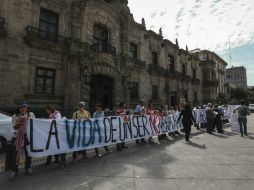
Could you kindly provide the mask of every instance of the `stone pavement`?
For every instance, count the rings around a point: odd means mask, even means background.
[[[112,154],[98,158],[94,158],[74,164],[69,162],[65,168],[61,169],[53,164],[47,167],[40,165],[34,167],[34,175],[27,177],[21,172],[19,177],[14,180],[8,180],[10,173],[0,174],[0,186],[1,190],[16,190],[20,189],[29,190],[59,189],[64,190],[88,189],[97,190],[108,190],[110,189],[121,190],[129,189],[146,190],[152,189],[189,190],[254,190],[254,113],[249,118],[248,128],[249,130],[249,137],[241,137],[236,133],[232,133],[228,127],[225,127],[225,134],[208,135],[203,131],[192,130],[192,136],[191,143],[187,144],[182,136],[170,139],[168,143],[158,144],[159,143],[140,145],[130,144],[128,149],[121,152],[113,152]]]

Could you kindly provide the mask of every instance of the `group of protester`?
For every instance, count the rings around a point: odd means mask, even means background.
[[[26,125],[29,119],[35,118],[35,115],[29,111],[29,106],[25,101],[19,104],[18,112],[13,115],[13,128],[12,149],[11,168],[12,172],[11,177],[14,178],[18,176],[18,169],[21,149],[24,148],[25,156],[25,175],[32,175],[31,164],[31,158],[28,154],[27,147],[29,143],[26,133]],[[158,115],[162,117],[176,112],[180,112],[178,122],[182,121],[183,127],[183,131],[185,134],[185,138],[186,142],[189,142],[191,127],[194,124],[199,130],[199,126],[193,116],[192,108],[189,103],[184,103],[180,106],[170,107],[167,105],[163,106],[159,109],[154,109],[151,101],[146,109],[145,107],[145,103],[142,99],[139,104],[135,108],[134,115]],[[222,128],[224,112],[223,106],[213,105],[209,102],[205,108],[207,123],[204,125],[207,129],[207,133],[212,134],[216,126],[218,134],[224,132]],[[96,111],[92,115],[86,110],[86,106],[84,102],[80,102],[78,106],[80,108],[72,114],[72,119],[78,120],[76,119],[86,120],[92,118],[103,118],[105,115],[101,102],[96,104]],[[237,110],[241,133],[242,137],[244,133],[247,136],[247,129],[246,125],[247,121],[246,116],[249,113],[247,108],[242,101],[240,106],[236,107],[235,112]],[[44,165],[46,166],[52,163],[52,156],[54,156],[54,162],[59,164],[63,168],[66,164],[66,153],[48,156]],[[126,107],[125,103],[121,102],[114,112],[114,116],[121,116],[127,123],[130,112]],[[46,109],[49,119],[61,119],[62,117],[61,113],[53,105],[49,105]],[[76,163],[80,155],[83,159],[87,159],[87,153],[85,149],[81,151],[74,151],[72,155],[73,162]],[[123,141],[122,143],[116,144],[116,150],[121,151],[128,148]],[[162,143],[166,141],[168,135],[163,134],[158,136],[158,140]],[[136,141],[136,144],[141,144],[146,142],[144,138]],[[107,154],[112,152],[107,146],[103,146]],[[103,155],[99,153],[99,149],[95,148],[96,156],[100,157]],[[170,136],[174,136],[180,132],[178,131],[167,134]],[[148,142],[154,141],[153,137],[149,137]],[[243,125],[244,131],[242,128]]]

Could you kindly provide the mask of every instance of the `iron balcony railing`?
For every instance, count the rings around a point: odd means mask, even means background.
[[[166,69],[165,68],[160,66],[161,65],[155,64],[150,64],[149,67],[149,71],[152,72],[157,72],[163,74],[167,73],[166,72]]]
[[[137,58],[131,58],[134,64],[140,67],[146,67],[146,62],[141,60]]]
[[[91,48],[94,52],[99,53],[108,53],[114,55],[112,56],[116,55],[116,48],[113,46],[107,43],[96,43],[92,45],[91,44]]]
[[[195,84],[200,84],[200,79],[194,78],[192,78],[192,83]]]
[[[182,74],[182,79],[186,81],[192,81],[192,77],[186,74]]]
[[[39,39],[44,40],[51,42],[58,43],[63,43],[67,40],[66,39],[65,37],[49,31],[43,30],[39,28],[38,28],[28,25],[26,29],[28,37],[34,37]]]
[[[207,86],[210,87],[208,86],[214,87],[218,87],[219,85],[219,80],[215,79],[211,80],[208,80],[206,79],[202,82],[203,86]]]

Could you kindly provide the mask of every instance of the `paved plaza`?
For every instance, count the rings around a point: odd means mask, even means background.
[[[66,167],[62,169],[53,164],[47,167],[37,163],[34,167],[34,176],[25,177],[22,170],[20,176],[14,180],[9,180],[10,172],[0,174],[0,187],[4,190],[16,190],[20,189],[29,190],[59,189],[64,190],[88,189],[97,190],[122,190],[126,189],[147,190],[151,189],[190,190],[254,190],[254,184],[254,113],[249,118],[248,128],[249,132],[249,136],[243,137],[236,133],[231,132],[229,126],[224,126],[225,134],[207,135],[204,130],[200,131],[193,128],[192,133],[191,143],[185,143],[183,135],[173,138],[169,137],[168,143],[159,144],[156,139],[154,144],[137,145],[133,143],[128,145],[128,149],[121,152],[116,152],[115,147],[111,147],[114,153],[99,158],[93,157],[94,153],[91,154],[89,159],[85,161],[79,161],[77,164],[71,163],[70,158]]]

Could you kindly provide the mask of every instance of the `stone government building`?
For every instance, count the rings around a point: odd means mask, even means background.
[[[44,111],[47,104],[55,104],[68,114],[77,108],[77,104],[80,100],[86,101],[91,108],[98,102],[111,109],[121,101],[125,101],[132,109],[142,97],[148,103],[151,99],[155,107],[165,103],[173,105],[177,104],[182,98],[193,104],[200,104],[204,102],[214,100],[220,95],[227,96],[225,85],[225,68],[227,64],[215,53],[205,50],[188,51],[188,46],[185,50],[179,48],[177,40],[173,43],[164,38],[161,30],[157,33],[147,29],[143,18],[141,24],[134,21],[133,16],[130,12],[127,0],[0,0],[0,110],[12,112],[16,107],[17,102],[26,99],[33,110]]]

